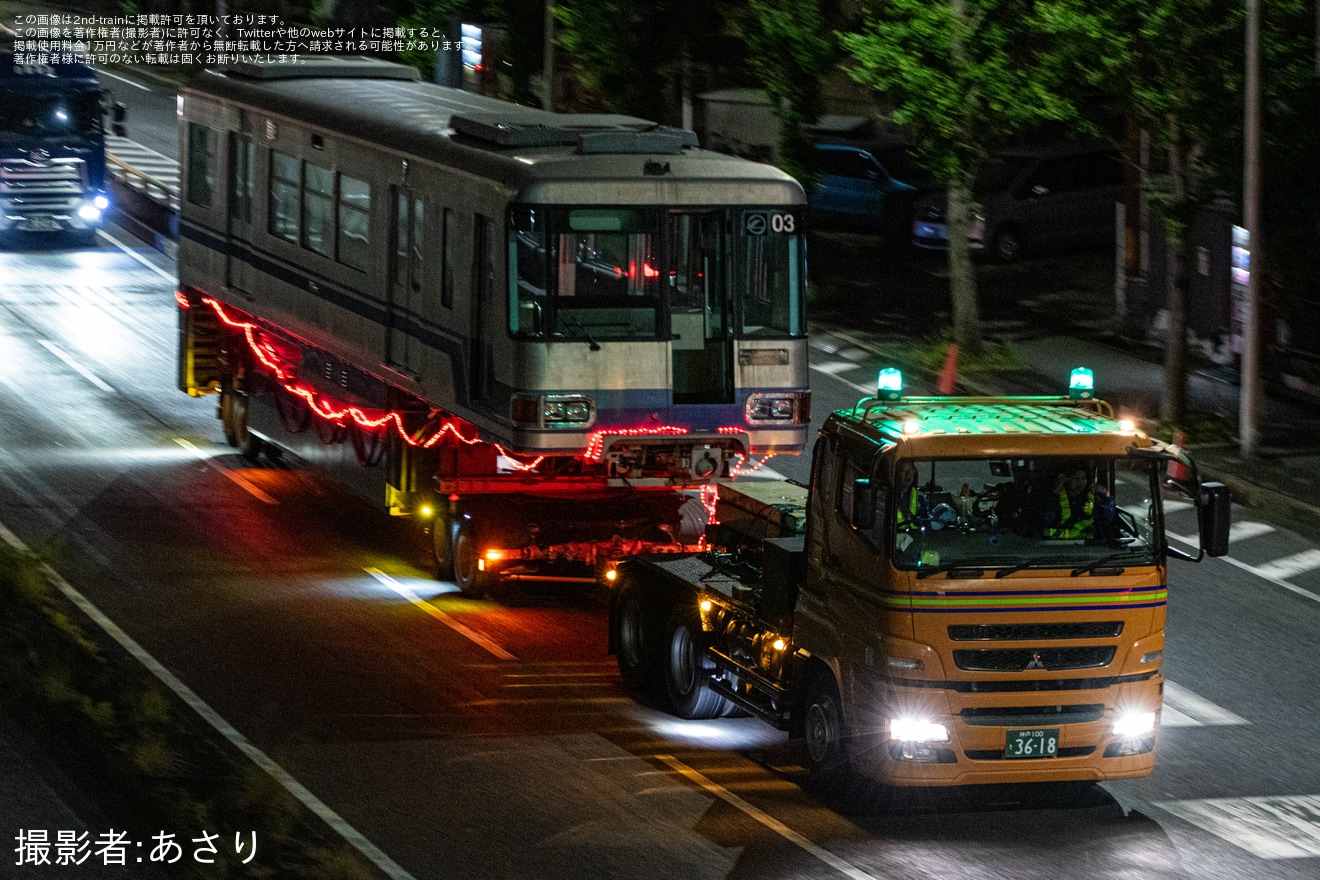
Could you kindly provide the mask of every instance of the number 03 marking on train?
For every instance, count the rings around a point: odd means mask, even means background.
[[[768,214],[757,212],[746,214],[745,225],[746,233],[752,235],[762,235],[769,231],[776,233],[791,233],[795,231],[795,219],[792,213],[772,213]]]

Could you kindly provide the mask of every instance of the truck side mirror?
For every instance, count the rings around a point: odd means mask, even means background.
[[[1225,484],[1217,482],[1201,483],[1198,510],[1199,540],[1204,552],[1210,557],[1220,557],[1226,555],[1228,551],[1231,511],[1231,491]]]
[[[125,121],[126,117],[126,106],[120,102],[114,102],[112,109],[112,121],[116,123],[121,123]]]
[[[855,529],[866,530],[874,529],[875,523],[875,490],[869,479],[859,479],[854,481],[852,500],[851,524]]]

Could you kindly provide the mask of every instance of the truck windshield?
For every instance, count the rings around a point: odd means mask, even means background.
[[[724,208],[662,208],[647,206],[598,206],[575,208],[513,207],[508,232],[510,330],[518,336],[570,340],[668,339],[692,334],[683,317],[697,314],[703,334],[782,337],[803,335],[802,290],[805,258],[792,213]]]
[[[955,568],[994,568],[1001,575],[1028,568],[1068,568],[1076,575],[1157,563],[1162,545],[1158,465],[1144,460],[1111,457],[1055,458],[899,460],[888,499],[892,557],[898,568],[938,573]]]
[[[96,93],[75,91],[52,94],[34,94],[30,87],[20,88],[0,88],[0,135],[11,141],[16,136],[27,138],[85,138],[98,132],[100,123],[99,99]]]

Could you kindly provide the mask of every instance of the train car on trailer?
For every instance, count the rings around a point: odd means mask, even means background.
[[[254,461],[263,450],[289,450],[398,514],[428,518],[439,571],[477,595],[496,577],[546,577],[629,552],[684,548],[699,540],[705,517],[693,514],[693,495],[771,455],[803,450],[809,418],[802,188],[773,167],[698,149],[695,134],[626,116],[556,114],[421,82],[412,69],[372,59],[326,57],[293,64],[249,63],[201,74],[179,94],[183,175],[179,239],[179,388],[193,395],[216,393],[226,438]]]

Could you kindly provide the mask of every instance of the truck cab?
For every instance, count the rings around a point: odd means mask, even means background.
[[[72,232],[88,239],[99,226],[110,202],[106,189],[106,144],[103,120],[105,92],[92,69],[82,64],[36,64],[16,63],[26,57],[0,51],[0,234],[11,232]],[[115,127],[122,134],[122,108],[116,108]]]
[[[1201,484],[1193,462],[1179,449],[1152,439],[1097,400],[1082,398],[908,398],[889,393],[830,415],[814,448],[811,486],[799,496],[805,512],[804,536],[766,542],[746,569],[716,558],[707,573],[671,559],[662,577],[652,567],[619,571],[624,584],[679,608],[690,601],[697,611],[676,641],[673,610],[658,629],[659,669],[672,696],[685,691],[684,669],[698,669],[688,690],[707,691],[707,710],[742,708],[800,738],[808,767],[827,775],[848,769],[897,786],[1100,780],[1145,775],[1153,769],[1160,721],[1168,560],[1226,553],[1229,496],[1220,484]],[[1181,493],[1200,509],[1202,552],[1194,556],[1168,544],[1162,499],[1167,492]],[[728,512],[755,509],[755,500],[735,501],[741,487],[724,487],[721,500]],[[627,632],[618,629],[617,648],[628,648]]]

